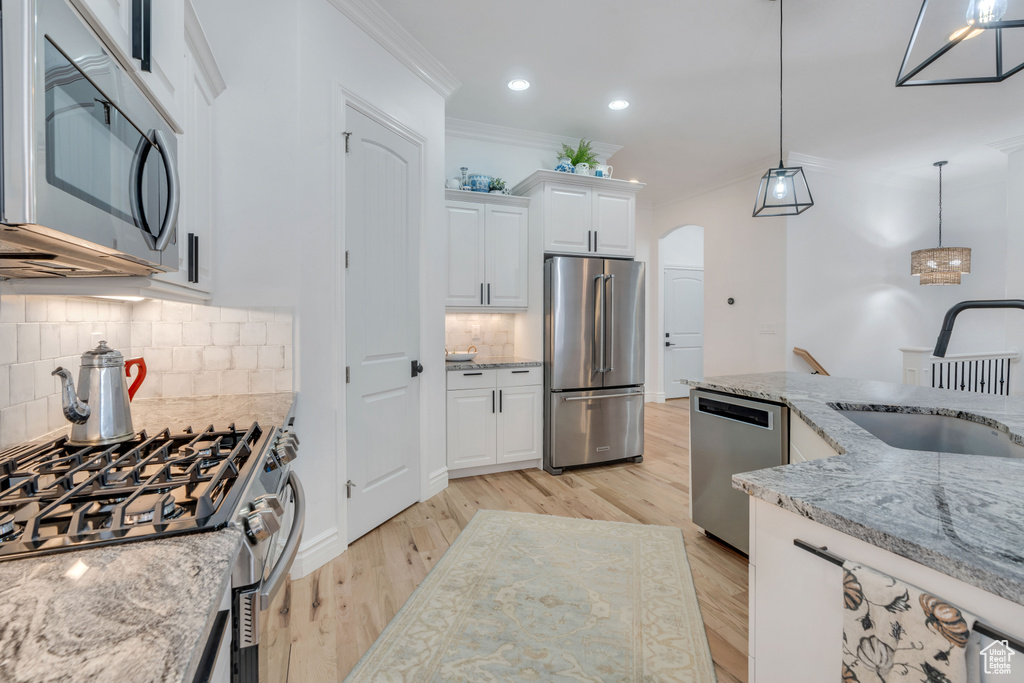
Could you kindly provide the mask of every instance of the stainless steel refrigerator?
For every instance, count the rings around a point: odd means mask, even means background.
[[[546,415],[544,467],[551,474],[560,474],[564,468],[626,459],[641,462],[643,451],[644,365],[645,361],[644,332],[645,314],[644,263],[632,261],[556,256],[545,261],[545,409]]]

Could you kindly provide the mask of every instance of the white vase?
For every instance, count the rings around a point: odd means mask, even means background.
[[[590,168],[589,164],[585,163],[579,163],[575,165],[575,172],[577,175],[590,176]]]

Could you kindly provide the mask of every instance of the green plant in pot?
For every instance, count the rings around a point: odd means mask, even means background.
[[[596,154],[592,149],[592,142],[582,139],[576,148],[563,143],[560,151],[556,155],[560,160],[567,159],[569,164],[575,167],[580,164],[586,164],[588,168],[598,163],[598,159]]]
[[[489,185],[489,192],[505,192],[506,188],[506,181],[497,177],[492,179]]]

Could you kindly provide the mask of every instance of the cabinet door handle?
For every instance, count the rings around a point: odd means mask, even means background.
[[[596,252],[598,251],[598,231],[594,229],[594,246],[593,251]]]
[[[465,377],[466,376],[481,376],[484,374],[481,372],[474,372],[472,373],[463,373]]]
[[[588,230],[588,252],[592,251],[592,245],[591,247],[592,241],[592,231]]]
[[[487,285],[487,305],[491,305],[491,286],[489,282]]]
[[[496,391],[492,390],[492,414],[495,413],[495,395]]]
[[[145,72],[151,72],[151,0],[133,0],[132,17],[132,58],[140,60],[140,69]]]
[[[484,303],[484,285],[482,282],[480,285],[480,304],[483,305]]]
[[[529,370],[514,370],[513,369],[512,374],[523,374],[528,373],[531,371]]]
[[[503,412],[503,390],[499,390],[499,412]]]

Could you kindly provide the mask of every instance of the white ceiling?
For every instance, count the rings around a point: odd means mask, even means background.
[[[636,177],[648,183],[645,198],[657,204],[750,172],[778,154],[778,2],[767,0],[531,0],[500,2],[495,0],[378,0],[380,4],[464,84],[448,100],[448,117],[610,142],[624,147],[613,158],[617,177]],[[888,173],[933,178],[932,161],[949,159],[948,179],[994,172],[1005,165],[1005,156],[988,145],[1024,134],[1024,73],[999,84],[898,88],[893,85],[920,7],[917,0],[786,0],[786,151]],[[505,84],[514,77],[527,78],[533,86],[525,92],[511,92]],[[632,102],[627,111],[609,111],[606,103],[618,97]],[[956,7],[968,0],[950,0]]]

